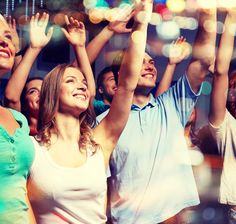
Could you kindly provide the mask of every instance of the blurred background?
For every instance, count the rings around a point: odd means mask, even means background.
[[[45,47],[34,64],[29,77],[39,76],[44,77],[45,74],[59,63],[68,63],[73,61],[74,57],[73,50],[69,45],[63,35],[60,28],[64,25],[64,13],[84,22],[87,32],[87,40],[89,41],[95,37],[113,18],[131,7],[136,3],[130,0],[0,0],[0,10],[1,14],[14,17],[17,22],[17,30],[20,35],[22,54],[28,46],[28,25],[30,17],[38,12],[42,12],[47,11],[50,15],[50,20],[49,27],[54,25],[54,32],[53,37],[49,44]],[[174,80],[184,73],[187,65],[191,57],[191,50],[198,26],[198,7],[207,8],[211,6],[212,0],[155,0],[148,33],[147,51],[153,58],[158,71],[158,82],[164,71],[168,61],[168,49],[173,40],[180,36],[184,36],[187,40],[190,56],[177,66],[175,73]],[[201,170],[199,173],[206,185],[201,191],[201,204],[193,213],[192,224],[227,224],[226,212],[227,208],[221,205],[217,202],[222,161],[213,153],[207,158],[210,165],[207,171]],[[95,77],[106,66],[110,65],[117,51],[126,47],[129,34],[116,34],[110,40],[101,53],[94,64],[92,65]],[[203,85],[202,94],[197,104],[197,114],[196,129],[200,129],[207,124],[207,118],[209,107],[209,98],[211,91],[211,82],[212,78],[209,73]],[[224,29],[223,23],[225,14],[222,8],[226,3],[222,0],[218,0],[217,43],[221,34]],[[10,74],[0,81],[0,97],[2,97],[7,80]],[[210,21],[206,21],[203,27],[211,33],[214,29]],[[132,26],[132,21],[127,25]],[[236,56],[234,51],[233,59]]]

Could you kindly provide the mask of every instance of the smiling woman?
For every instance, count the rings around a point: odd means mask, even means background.
[[[10,110],[0,106],[0,178],[1,182],[0,201],[0,223],[18,224],[25,223],[29,223],[28,208],[27,204],[26,181],[32,161],[34,157],[34,150],[32,142],[29,137],[29,128],[25,117],[20,113],[14,110]],[[0,74],[1,76],[10,71],[14,63],[15,49],[12,40],[12,34],[4,18],[0,14]]]
[[[11,32],[4,18],[0,15],[0,25],[1,29],[0,31],[1,39],[0,58],[0,76],[4,75],[7,72],[12,68],[14,61],[15,52],[15,48],[12,42],[12,39]]]
[[[106,222],[106,214],[105,210],[106,200],[106,170],[108,166],[110,156],[121,133],[126,124],[130,110],[135,87],[138,81],[144,54],[145,45],[146,41],[140,44],[131,40],[124,56],[124,61],[129,59],[130,63],[122,63],[120,72],[118,85],[114,95],[108,115],[95,127],[95,117],[90,105],[93,100],[93,85],[94,81],[92,71],[85,47],[86,37],[84,24],[71,17],[65,17],[67,28],[62,30],[67,38],[76,50],[77,60],[80,68],[65,64],[59,65],[45,76],[41,89],[39,107],[38,134],[34,140],[33,139],[36,151],[35,159],[30,172],[30,176],[28,186],[28,191],[36,219],[38,224],[65,223],[101,224]],[[146,37],[148,23],[137,23],[132,32],[139,30]],[[149,7],[140,7],[139,10],[151,14],[152,4],[149,0],[145,0],[141,3]]]

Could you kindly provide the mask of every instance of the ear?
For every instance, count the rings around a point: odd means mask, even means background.
[[[102,93],[103,95],[104,91],[102,87],[100,87],[99,86],[98,91],[101,95]]]

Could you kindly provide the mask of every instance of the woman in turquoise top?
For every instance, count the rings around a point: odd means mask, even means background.
[[[7,224],[25,224],[30,223],[31,216],[28,207],[28,202],[26,188],[26,181],[30,167],[34,157],[34,150],[33,145],[29,136],[29,128],[25,117],[21,113],[0,106],[0,186],[0,223]],[[14,62],[15,52],[15,48],[13,44],[11,32],[8,25],[2,16],[0,14],[0,77],[11,70]]]

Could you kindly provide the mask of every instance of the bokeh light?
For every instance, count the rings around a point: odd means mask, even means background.
[[[216,31],[218,34],[222,34],[224,31],[224,23],[220,22],[222,21],[217,21],[216,27]]]
[[[215,32],[216,30],[216,23],[214,21],[210,20],[206,20],[203,25],[204,29],[208,32]]]
[[[236,1],[234,0],[219,0],[217,1],[218,7],[228,8],[231,8],[236,7]]]
[[[152,13],[151,20],[150,19],[150,24],[154,25],[158,26],[157,25],[161,24],[162,20],[161,15],[157,13]]]
[[[216,212],[214,208],[209,207],[205,209],[204,210],[202,214],[203,218],[203,219],[209,221],[214,219],[216,215]]]
[[[110,22],[115,21],[116,17],[117,19],[117,13],[118,15],[119,9],[117,8],[108,9],[110,8],[106,9],[108,10],[104,10],[104,16],[105,20],[109,21]]]
[[[160,25],[156,27],[156,30],[158,34],[161,39],[169,40],[172,39],[176,39],[179,35],[180,37],[180,29],[178,25],[175,21],[165,21],[160,24]]]
[[[57,13],[57,15],[56,13],[52,19],[53,23],[60,26],[61,24],[62,26],[65,22],[64,16],[66,16],[62,13]]]
[[[83,0],[83,4],[84,6],[87,10],[92,9],[96,7],[97,1],[95,0]]]
[[[198,21],[194,18],[190,17],[176,16],[173,19],[178,25],[181,29],[185,29],[194,30],[198,28]]]
[[[202,93],[204,95],[209,95],[211,92],[212,88],[212,84],[210,82],[206,81],[205,80],[202,84],[201,94]]]
[[[211,9],[216,7],[216,1],[212,0],[207,1],[209,0],[197,0],[198,5],[200,8],[207,9]]]
[[[184,11],[186,4],[184,0],[167,0],[166,4],[167,4],[168,9],[173,12],[178,13]]]
[[[52,39],[55,41],[60,41],[63,37],[64,39],[64,34],[62,33],[61,28],[59,25],[53,25],[53,34]]]
[[[103,10],[102,10],[98,8],[94,8],[94,9],[89,10],[89,19],[92,23],[97,24],[99,23],[104,19]]]

